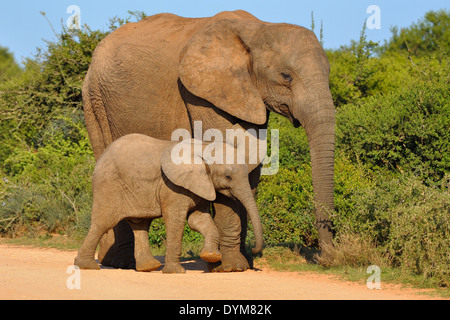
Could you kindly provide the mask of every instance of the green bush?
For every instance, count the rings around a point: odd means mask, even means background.
[[[41,146],[36,149],[18,148],[5,160],[3,168],[4,182],[1,186],[0,201],[0,231],[12,235],[21,235],[25,233],[54,232],[70,233],[80,228],[82,233],[87,232],[86,228],[89,224],[85,222],[90,215],[91,205],[91,176],[95,163],[92,152],[90,148],[86,130],[82,123],[75,123],[71,118],[58,118],[56,124],[52,123],[44,132],[41,138]]]
[[[314,227],[315,220],[312,200],[312,186],[311,181],[310,166],[306,164],[298,169],[288,169],[280,168],[279,172],[273,176],[263,176],[260,183],[257,196],[257,203],[260,210],[260,214],[263,227],[265,242],[268,245],[274,245],[282,243],[298,243],[306,246],[310,246],[315,244],[317,240],[317,233]]]
[[[20,75],[0,83],[0,111],[2,118],[0,126],[0,139],[2,146],[0,153],[0,172],[5,180],[0,189],[0,230],[1,234],[20,235],[47,232],[71,233],[75,230],[85,234],[89,225],[91,198],[91,175],[95,163],[84,123],[82,107],[81,89],[83,81],[91,60],[92,53],[98,43],[108,33],[92,30],[85,26],[82,30],[68,30],[64,28],[62,33],[58,34],[55,42],[48,41],[46,49],[38,51],[34,59],[28,59],[25,64],[25,69]]]
[[[377,90],[378,80],[374,75],[377,71],[376,65],[378,60],[371,57],[372,53],[377,44],[371,41],[366,41],[366,27],[365,23],[358,43],[353,40],[350,46],[343,46],[337,50],[330,50],[326,53],[332,67],[330,73],[330,88],[335,105],[338,107],[357,100],[357,99],[365,97],[371,94]]]
[[[265,242],[268,246],[282,243],[295,244],[305,246],[315,246],[318,242],[318,234],[314,226],[315,220],[313,200],[313,193],[310,162],[304,160],[285,167],[280,160],[280,169],[276,175],[268,176],[262,176],[256,197],[264,229]],[[366,220],[360,221],[355,216],[356,201],[352,197],[361,189],[374,184],[366,168],[351,162],[347,156],[338,153],[335,162],[335,179],[334,183],[335,213],[331,218],[337,234],[344,234],[348,229],[347,225],[364,224]],[[284,139],[283,133],[280,133],[280,153],[295,147],[289,144],[289,139]],[[305,135],[303,130],[297,130],[299,137]],[[309,152],[308,147],[304,152]]]
[[[21,72],[21,70],[17,63],[15,62],[13,54],[10,53],[8,49],[0,46],[0,82],[5,81],[11,78],[18,76]]]
[[[448,252],[450,237],[450,210],[449,175],[441,181],[442,185],[431,187],[425,186],[418,177],[404,175],[398,178],[387,175],[375,177],[375,185],[360,188],[351,198],[355,205],[354,210],[355,216],[351,219],[352,223],[344,223],[344,228],[340,232],[346,235],[353,234],[362,236],[367,241],[371,241],[378,247],[380,254],[386,256],[390,264],[401,268],[413,274],[421,274],[426,278],[433,278],[434,282],[440,285],[449,286],[449,269],[450,257]]]
[[[292,125],[288,119],[277,114],[272,113],[270,116],[268,126],[268,139],[267,137],[268,149],[267,154],[271,156],[271,130],[274,129],[279,131],[279,166],[286,169],[298,168],[301,164],[310,162],[310,157],[308,141],[305,131],[301,128],[297,129],[293,128]]]
[[[402,185],[399,204],[390,210],[390,226],[387,250],[391,257],[393,264],[396,266],[427,278],[431,278],[434,283],[443,286],[450,286],[450,251],[450,203],[449,182],[450,176],[446,176],[447,183],[435,188],[427,188],[417,179],[408,179]]]
[[[340,149],[350,156],[352,161],[366,163],[374,167],[380,167],[403,173],[411,171],[415,172],[428,183],[441,180],[450,169],[450,97],[448,72],[445,76],[440,75],[415,81],[398,90],[386,95],[375,95],[340,108],[337,114],[337,143]]]

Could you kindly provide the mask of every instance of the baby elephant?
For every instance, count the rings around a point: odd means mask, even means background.
[[[256,204],[249,183],[247,166],[243,164],[226,164],[226,161],[212,161],[203,154],[209,153],[204,151],[211,150],[210,145],[194,140],[184,141],[182,146],[179,142],[158,140],[141,134],[128,134],[112,143],[97,162],[93,176],[93,203],[90,229],[75,259],[75,264],[83,269],[100,269],[95,260],[95,250],[102,236],[125,218],[133,229],[135,240],[135,249],[136,271],[150,271],[159,268],[162,264],[152,256],[148,241],[148,229],[153,218],[163,217],[166,228],[166,255],[164,273],[185,273],[180,263],[182,239],[186,217],[190,228],[201,233],[205,239],[204,246],[199,257],[209,262],[215,262],[221,260],[221,254],[218,248],[219,240],[218,230],[210,214],[210,202],[216,199],[216,191],[226,196],[239,200],[246,209],[253,225],[256,241],[255,253],[261,251],[263,245],[262,228]],[[225,144],[219,143],[225,151]]]

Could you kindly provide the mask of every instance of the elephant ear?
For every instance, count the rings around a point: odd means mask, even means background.
[[[195,151],[194,144],[188,143],[185,141],[169,147],[164,150],[161,156],[161,166],[162,170],[168,179],[173,183],[184,188],[209,201],[214,201],[216,197],[216,194],[214,186],[208,174],[206,165],[200,155],[196,154]],[[199,146],[200,154],[203,148]]]
[[[253,83],[250,75],[251,63],[251,49],[244,42],[245,35],[251,34],[259,25],[255,22],[236,20],[220,20],[204,27],[193,36],[180,54],[179,76],[181,81],[186,88],[195,95],[208,101],[220,109],[242,120],[259,125],[265,123],[267,117],[265,105],[259,92]]]

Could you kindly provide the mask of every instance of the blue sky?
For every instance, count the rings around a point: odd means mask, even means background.
[[[168,12],[188,17],[201,17],[214,15],[220,11],[242,9],[248,11],[260,19],[271,22],[286,22],[304,26],[309,28],[311,24],[311,10],[314,13],[317,35],[323,20],[324,42],[325,48],[337,48],[341,45],[349,44],[352,39],[358,40],[364,21],[372,15],[365,10],[371,5],[377,5],[380,9],[380,29],[367,30],[367,39],[383,43],[385,39],[389,39],[391,26],[405,27],[418,20],[429,10],[448,9],[450,5],[450,0],[428,0],[424,1],[410,0],[344,0],[340,1],[322,0],[230,0],[223,1],[188,0],[131,0],[125,1],[111,0],[107,1],[103,0],[38,0],[34,1],[26,0],[0,0],[0,46],[7,46],[19,62],[25,57],[30,57],[36,52],[36,48],[45,46],[43,39],[54,40],[54,34],[45,18],[40,15],[40,11],[44,11],[57,32],[70,16],[66,11],[70,5],[77,5],[81,11],[81,24],[87,24],[94,29],[106,29],[110,18],[116,16],[124,18],[128,16],[127,10],[140,10],[150,15],[162,12]]]

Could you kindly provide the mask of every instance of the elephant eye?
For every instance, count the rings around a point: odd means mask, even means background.
[[[293,81],[291,80],[293,80],[291,75],[286,73],[281,73],[281,75],[285,81],[289,82],[289,83]]]

